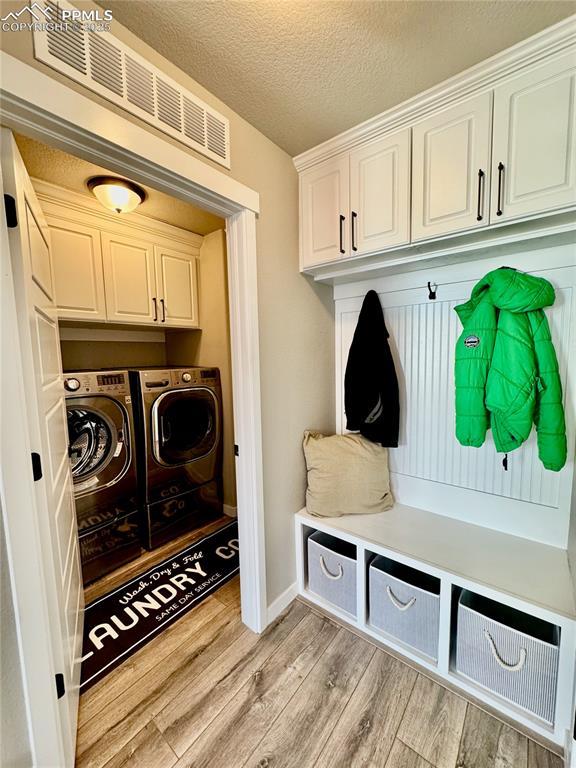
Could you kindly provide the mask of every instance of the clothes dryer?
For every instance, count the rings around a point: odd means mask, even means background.
[[[219,372],[218,368],[198,367],[142,369],[130,372],[137,428],[139,483],[144,512],[143,543],[147,548],[152,549],[221,515],[223,510],[222,493],[222,401]]]

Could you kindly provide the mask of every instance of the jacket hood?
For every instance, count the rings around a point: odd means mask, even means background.
[[[547,280],[507,267],[503,267],[490,272],[475,285],[470,298],[467,302],[454,308],[464,325],[480,302],[487,301],[500,310],[506,310],[513,313],[523,313],[540,309],[554,304],[555,298],[555,292],[553,287]]]

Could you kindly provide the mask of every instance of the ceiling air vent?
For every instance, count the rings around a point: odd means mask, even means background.
[[[47,0],[45,5],[51,12],[51,18],[55,23],[51,30],[44,33],[44,44],[47,51],[48,55],[66,64],[72,68],[85,75],[87,71],[86,50],[86,46],[83,32],[71,29],[65,36],[57,31],[59,25],[62,24],[62,16],[61,11],[57,4],[51,0]]]
[[[156,78],[157,94],[157,113],[159,119],[179,132],[182,132],[181,103],[181,98],[179,90],[165,82],[163,79]]]
[[[129,56],[125,56],[126,70],[126,80],[127,98],[130,103],[142,109],[151,115],[155,115],[154,77],[153,73],[147,68],[142,66]]]
[[[44,0],[44,6],[51,9],[51,20],[57,22],[48,29],[34,29],[34,45],[36,58],[121,107],[133,115],[224,166],[230,168],[230,129],[228,120],[155,67],[109,32],[90,31],[62,20],[62,9],[74,9],[73,5],[65,0]]]
[[[93,80],[122,98],[124,91],[124,70],[122,54],[118,47],[113,45],[99,34],[94,33],[88,36],[91,71]]]

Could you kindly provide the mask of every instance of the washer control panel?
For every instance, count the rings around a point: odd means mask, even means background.
[[[130,394],[129,387],[128,375],[127,371],[99,371],[95,372],[81,372],[68,374],[64,374],[64,387],[68,392],[80,395],[85,393],[96,394],[106,394],[120,396],[125,396]]]
[[[70,378],[65,378],[64,383],[64,387],[69,391],[74,392],[80,389],[81,385],[80,381],[75,377],[68,377]]]

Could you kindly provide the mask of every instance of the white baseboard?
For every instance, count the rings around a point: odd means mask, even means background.
[[[295,581],[269,605],[267,611],[267,625],[271,624],[291,603],[298,596],[298,589],[297,584]]]
[[[223,513],[227,516],[228,516],[232,518],[236,518],[237,516],[237,508],[238,507],[225,504],[223,504]]]

